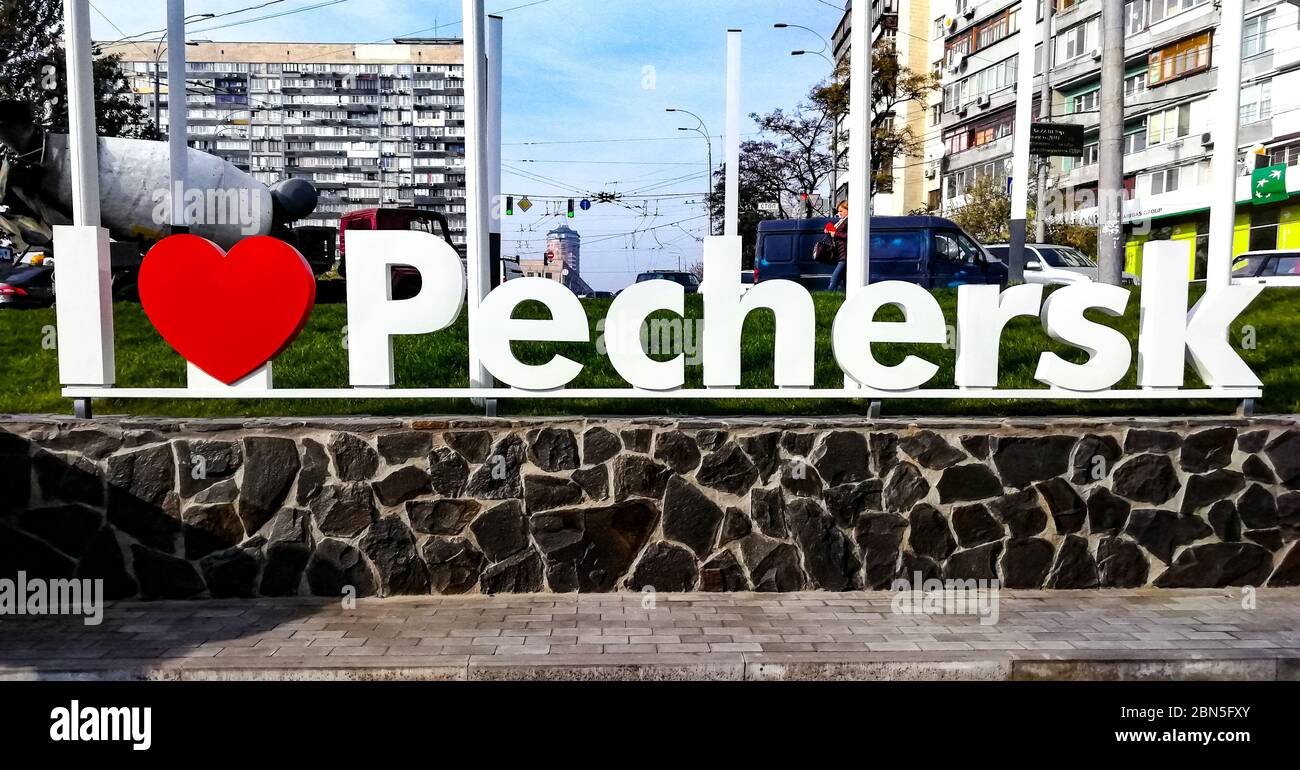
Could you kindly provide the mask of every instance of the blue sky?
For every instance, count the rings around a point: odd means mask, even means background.
[[[697,125],[691,117],[664,111],[673,106],[700,114],[713,136],[714,160],[721,163],[725,78],[725,33],[728,28],[744,29],[743,109],[746,114],[795,105],[813,84],[825,78],[830,65],[818,56],[791,57],[791,49],[821,49],[821,40],[799,29],[774,30],[776,21],[805,25],[829,38],[842,14],[833,0],[487,0],[488,12],[504,12],[503,158],[507,168],[502,188],[507,195],[574,196],[605,191],[626,193],[625,206],[600,204],[571,223],[584,237],[583,274],[596,289],[621,288],[644,269],[685,267],[699,261],[707,223],[700,194],[705,193],[706,144],[699,134],[676,130]],[[227,41],[375,42],[405,35],[460,36],[460,0],[349,0],[277,18],[257,18],[316,5],[329,0],[284,0],[259,10],[190,25],[193,38]],[[94,0],[93,32],[96,39],[112,39],[166,26],[163,0]],[[544,200],[534,210],[505,220],[505,251],[534,259],[542,253],[545,233],[565,218],[548,213]],[[186,13],[219,13],[256,5],[267,0],[189,0]],[[691,196],[656,200],[645,196],[666,194]],[[753,123],[746,118],[744,131],[753,133]],[[211,26],[248,22],[216,30]]]

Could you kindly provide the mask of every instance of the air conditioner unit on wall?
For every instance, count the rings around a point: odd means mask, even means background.
[[[1202,133],[1201,141],[1201,145],[1208,148],[1214,145],[1213,137],[1212,133]]]
[[[962,14],[965,19],[969,20],[973,18],[975,14],[975,8],[967,8]]]
[[[978,107],[982,108],[986,108],[991,104],[991,99],[989,95],[985,94],[986,95],[982,95],[978,98],[976,103]]]
[[[932,168],[925,171],[925,178],[929,180],[934,180],[937,176],[937,171]]]

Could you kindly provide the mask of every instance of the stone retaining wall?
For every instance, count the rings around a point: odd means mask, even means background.
[[[1000,579],[1007,588],[1300,586],[1300,421],[1292,418],[1149,420],[710,420],[100,420],[0,419],[0,576],[103,578],[111,598],[171,599],[303,595],[340,596],[351,585],[359,595],[640,591],[766,591],[886,589],[897,577]]]

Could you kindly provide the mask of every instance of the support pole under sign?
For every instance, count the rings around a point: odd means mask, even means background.
[[[850,11],[850,85],[848,123],[849,141],[849,220],[845,285],[848,298],[869,284],[869,244],[872,186],[872,167],[870,133],[872,114],[872,16],[870,3],[860,1],[852,4]],[[846,379],[846,385],[857,385]]]
[[[739,194],[741,95],[742,31],[738,29],[729,29],[727,37],[726,135],[725,139],[726,167],[725,192],[725,237],[739,237]]]
[[[472,388],[488,388],[492,386],[492,378],[482,363],[478,349],[479,307],[491,289],[490,274],[490,188],[488,164],[488,124],[489,104],[487,96],[488,69],[487,65],[484,0],[462,0],[465,80],[466,231],[467,303],[469,331],[469,377]]]
[[[491,287],[496,288],[503,279],[502,259],[502,209],[503,203],[501,195],[502,163],[502,47],[503,17],[488,16],[487,37],[488,77],[487,100],[487,145],[486,149],[490,206],[490,253]]]
[[[1222,0],[1220,25],[1213,36],[1219,48],[1217,91],[1215,97],[1215,124],[1213,133],[1214,145],[1212,160],[1213,179],[1220,181],[1214,186],[1211,200],[1209,246],[1207,262],[1207,295],[1230,286],[1233,256],[1232,249],[1236,212],[1236,192],[1242,64],[1244,3],[1240,0]]]
[[[65,386],[112,386],[115,382],[114,324],[111,297],[111,266],[108,231],[101,227],[98,143],[94,103],[89,0],[64,0],[69,129],[68,146],[71,164],[72,226],[55,226],[56,259],[55,268],[60,301],[56,305],[60,383]],[[74,412],[79,419],[92,417],[91,399],[75,399]]]

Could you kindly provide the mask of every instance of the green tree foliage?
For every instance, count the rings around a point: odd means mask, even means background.
[[[985,244],[1010,242],[1011,200],[1004,181],[991,177],[980,177],[966,193],[964,205],[947,211],[946,216],[954,221],[977,240]],[[1074,222],[1048,221],[1046,230],[1048,243],[1074,247],[1095,258],[1097,253],[1097,228],[1095,222]],[[1034,232],[1037,215],[1033,202],[1037,196],[1031,194],[1027,226],[1030,233]]]
[[[746,269],[752,266],[758,225],[763,220],[804,217],[807,213],[800,201],[803,194],[825,191],[832,176],[834,157],[831,147],[837,147],[843,167],[848,145],[848,134],[842,125],[848,112],[849,86],[847,67],[840,67],[830,82],[817,85],[793,110],[778,109],[765,115],[750,115],[764,136],[742,143],[739,180],[740,196],[739,211]],[[895,158],[919,157],[923,152],[923,139],[893,118],[900,105],[913,101],[924,104],[939,84],[929,73],[914,73],[900,62],[892,43],[880,42],[873,53],[873,104],[872,127],[873,191],[888,187]],[[709,204],[713,213],[715,233],[721,233],[724,223],[725,168],[714,172]],[[825,199],[814,215],[830,216],[837,202]],[[761,211],[758,206],[765,203],[776,205],[776,211]]]
[[[65,53],[62,47],[63,3],[58,0],[0,0],[0,101],[11,100],[28,106],[33,119],[45,129],[57,133],[67,133],[68,111]],[[98,56],[93,65],[97,127],[99,135],[114,137],[157,138],[161,136],[142,105],[134,101],[129,84],[121,76],[118,56]]]

